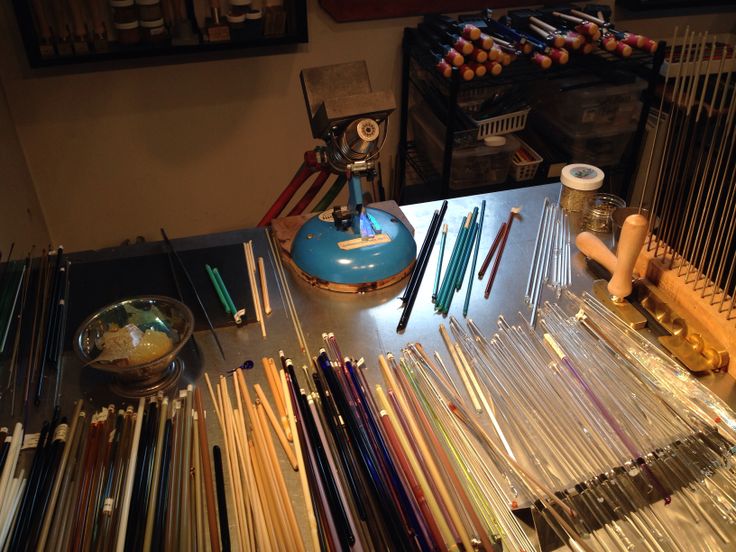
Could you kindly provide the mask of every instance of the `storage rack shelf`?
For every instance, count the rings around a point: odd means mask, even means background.
[[[642,96],[642,108],[638,118],[637,128],[621,163],[612,169],[608,184],[610,191],[627,198],[629,192],[628,185],[635,171],[636,155],[639,150],[665,49],[663,42],[653,56],[636,50],[630,58],[622,59],[600,49],[587,56],[575,55],[565,67],[556,65],[544,72],[524,57],[503,68],[503,72],[497,76],[463,81],[458,71],[454,69],[451,78],[445,78],[434,69],[434,62],[422,44],[416,28],[405,28],[403,37],[402,82],[399,144],[395,198],[401,203],[459,196],[489,191],[531,186],[556,180],[547,176],[547,170],[540,170],[533,179],[519,183],[512,181],[492,186],[452,189],[450,185],[453,152],[456,147],[472,143],[478,138],[478,124],[463,105],[468,99],[479,98],[503,87],[525,87],[534,86],[545,80],[589,74],[605,75],[624,74],[644,79],[649,86]],[[445,128],[442,171],[437,171],[427,159],[421,159],[421,154],[408,136],[409,98],[413,89]],[[542,169],[554,164],[569,162],[569,158],[554,144],[545,144],[546,153]],[[532,134],[526,134],[525,138],[536,150],[543,140]]]
[[[228,41],[216,42],[205,41],[202,30],[193,34],[197,39],[196,43],[176,44],[169,40],[158,43],[143,43],[126,45],[110,42],[105,50],[94,51],[94,45],[85,53],[76,53],[69,55],[42,55],[30,0],[12,0],[20,34],[30,68],[64,67],[94,63],[115,63],[124,61],[141,64],[148,63],[176,63],[236,57],[267,53],[278,53],[293,45],[308,42],[308,32],[306,0],[285,0],[284,5],[286,12],[285,33],[275,35],[264,35],[261,28],[255,32],[242,33]]]

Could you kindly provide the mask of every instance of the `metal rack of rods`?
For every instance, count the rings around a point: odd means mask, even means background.
[[[641,201],[648,202],[646,187],[652,174],[654,187],[650,208],[649,227],[646,255],[676,274],[670,287],[678,289],[691,288],[694,300],[697,295],[711,317],[733,328],[736,317],[736,258],[734,246],[736,242],[736,124],[736,95],[733,76],[734,46],[719,42],[716,36],[692,33],[687,28],[681,38],[675,29],[653,136],[662,135],[661,157],[654,163],[655,147],[648,154],[645,173],[645,186]],[[679,60],[673,58],[679,41]]]
[[[535,327],[537,315],[544,283],[553,288],[558,299],[563,289],[569,288],[571,281],[571,237],[568,216],[564,209],[545,198],[541,216],[525,294],[525,302],[531,307],[530,324]]]
[[[216,508],[207,434],[203,428],[204,412],[198,390],[189,387],[172,400],[160,397],[139,400],[137,407],[117,408],[113,405],[88,414],[83,408],[84,400],[79,400],[69,421],[57,411],[51,421],[44,423],[39,434],[28,434],[21,423],[16,424],[2,458],[0,482],[0,548],[7,550],[143,550],[158,549],[181,550],[220,550]],[[32,453],[33,457],[28,470],[19,458]]]

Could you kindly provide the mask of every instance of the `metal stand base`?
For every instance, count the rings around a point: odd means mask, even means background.
[[[154,378],[149,378],[138,380],[123,380],[119,378],[114,378],[109,387],[115,394],[125,398],[134,398],[147,397],[155,394],[161,391],[165,391],[175,385],[179,379],[184,369],[184,361],[177,357],[162,374],[158,375]]]

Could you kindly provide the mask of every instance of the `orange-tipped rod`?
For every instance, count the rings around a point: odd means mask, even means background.
[[[568,63],[569,59],[569,53],[564,49],[555,48],[551,48],[548,54],[550,59],[555,63],[559,65],[564,65]]]
[[[651,54],[655,53],[658,48],[658,42],[652,39],[647,37],[643,37],[644,41],[641,47],[642,50],[646,51]]]
[[[554,47],[558,48],[563,46],[565,42],[564,37],[560,35],[552,33],[547,30],[532,24],[530,24],[529,27],[532,31],[539,35],[546,43]]]
[[[618,42],[613,35],[607,34],[600,39],[600,44],[606,51],[611,52],[617,49]]]
[[[471,41],[466,40],[460,36],[455,42],[453,46],[464,55],[469,55],[473,52],[474,46]]]
[[[445,78],[450,78],[452,73],[452,68],[450,64],[443,58],[438,58],[434,68]]]
[[[468,64],[464,64],[458,69],[463,80],[468,81],[472,80],[475,76],[475,72]]]
[[[485,50],[490,50],[494,43],[493,38],[486,34],[485,33],[481,33],[478,39],[474,40],[474,45]]]
[[[503,70],[503,65],[498,62],[489,60],[485,62],[485,64],[488,74],[492,76],[497,76],[501,74]]]
[[[478,63],[484,63],[488,58],[488,53],[484,50],[476,47],[470,55],[469,59]]]
[[[539,66],[541,69],[546,70],[550,68],[552,64],[552,60],[547,56],[539,52],[534,52],[531,57],[531,61]]]
[[[559,12],[553,12],[553,15],[562,19],[576,24],[575,30],[585,35],[592,37],[598,32],[599,28],[596,23],[584,19]]]
[[[651,54],[655,53],[658,48],[658,43],[655,41],[645,36],[632,33],[624,32],[621,41],[630,46],[647,52]]]
[[[474,61],[470,61],[467,65],[472,69],[476,77],[482,77],[486,75],[487,69],[483,63],[479,63]]]
[[[621,36],[620,41],[630,46],[638,48],[642,48],[646,37],[637,34],[624,32]]]
[[[465,59],[463,55],[453,48],[450,47],[445,51],[444,58],[449,64],[455,67],[460,67],[465,63]]]
[[[500,47],[494,45],[488,52],[488,60],[491,61],[495,61],[499,60],[503,53],[503,52],[500,48]]]
[[[615,54],[621,57],[625,58],[631,56],[633,51],[630,45],[621,42],[617,42],[616,47],[613,52]]]
[[[471,41],[479,39],[482,33],[480,29],[474,25],[470,24],[461,24],[461,33],[462,37],[466,39]]]
[[[579,50],[584,44],[586,42],[584,37],[580,34],[576,32],[572,31],[568,31],[564,36],[565,40],[565,47],[574,50]]]

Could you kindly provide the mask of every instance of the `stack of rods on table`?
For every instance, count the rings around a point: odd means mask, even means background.
[[[482,236],[486,202],[482,200],[480,208],[476,207],[463,218],[449,258],[443,272],[442,266],[446,232],[443,234],[432,296],[436,312],[445,315],[449,312],[454,297],[462,288],[469,262],[471,266],[463,307],[463,316],[467,316],[472,292],[473,282]],[[508,221],[502,224],[478,272],[478,279],[482,280],[493,260],[493,264],[484,293],[485,299],[489,297],[497,273],[513,220],[520,211],[520,207],[514,207],[509,212]],[[444,275],[440,286],[440,274]]]
[[[56,411],[52,420],[43,424],[40,434],[25,434],[23,424],[17,423],[2,456],[0,484],[0,548],[7,550],[162,550],[220,550],[220,532],[227,534],[227,526],[218,528],[214,487],[200,391],[189,386],[173,401],[158,397],[139,400],[137,410],[132,406],[117,410],[113,404],[89,415],[82,409],[83,401],[78,401],[70,423]],[[29,470],[18,469],[21,449],[35,449]]]
[[[485,210],[485,201],[483,199],[480,210],[477,206],[463,219],[447,264],[445,268],[442,283],[433,294],[433,298],[435,305],[435,310],[440,313],[447,313],[456,292],[460,290],[472,255],[475,262],[480,241]],[[436,282],[438,282],[441,270],[442,258],[438,259]],[[472,283],[472,271],[469,279]],[[470,292],[470,284],[469,283],[468,296]]]
[[[265,324],[265,315],[270,313],[270,300],[268,296],[268,291],[263,260],[259,258],[257,267],[259,267],[261,288],[263,295],[264,302],[262,307],[261,300],[257,284],[259,278],[256,274],[256,262],[254,254],[253,244],[252,240],[243,244],[246,265],[255,313],[256,317],[261,329],[262,337],[266,339],[267,335]]]
[[[438,429],[435,419],[419,406],[423,399],[413,387],[414,383],[392,356],[380,358],[381,371],[387,384],[372,391],[366,380],[364,363],[343,356],[334,334],[323,334],[324,346],[314,360],[314,372],[304,368],[300,377],[291,360],[282,356],[286,402],[292,415],[292,434],[296,447],[313,549],[330,550],[491,550],[501,541],[511,549],[532,550],[533,546],[512,514],[505,497],[499,494],[500,485],[485,476],[482,459],[470,472],[459,462],[456,447],[447,448],[450,436]],[[426,356],[419,346],[419,354]]]
[[[571,241],[569,221],[567,214],[559,205],[551,203],[548,198],[545,198],[536,240],[525,296],[525,302],[531,307],[530,324],[535,327],[542,290],[545,283],[554,289],[559,299],[562,290],[569,287],[571,283]]]
[[[407,325],[425,272],[435,243],[444,219],[448,204],[447,200],[443,200],[440,209],[435,210],[422,245],[403,295],[401,298],[403,309],[397,328],[397,332],[403,331]]]
[[[292,468],[305,477],[298,454],[299,442],[292,417],[289,423],[290,402],[284,400],[284,374],[278,372],[273,359],[263,358],[263,365],[279,414],[278,420],[261,386],[256,383],[254,401],[248,386],[244,370],[240,368],[233,371],[232,384],[222,375],[214,388],[207,374],[205,376],[220,427],[224,436],[224,454],[234,512],[234,524],[240,550],[256,551],[304,551],[305,547],[269,428],[274,430]],[[297,454],[292,450],[289,439],[293,439]],[[222,455],[218,448],[216,460]]]
[[[731,328],[736,317],[736,155],[736,124],[736,95],[734,91],[733,70],[734,50],[706,33],[697,35],[688,28],[680,39],[676,28],[672,41],[654,134],[655,142],[659,133],[664,133],[661,157],[656,167],[654,163],[655,146],[649,150],[645,173],[645,187],[641,201],[648,201],[645,188],[653,174],[654,184],[646,256],[667,269],[668,285],[679,295],[686,296],[684,288],[691,288],[693,300],[702,302],[709,317],[728,322]]]
[[[541,335],[527,326],[510,326],[501,317],[498,332],[489,339],[470,321],[466,332],[453,318],[441,332],[466,392],[461,393],[438,353],[431,357],[419,343],[407,346],[400,358],[378,357],[384,385],[368,386],[365,361],[343,356],[334,334],[326,334],[312,372],[304,365],[301,377],[290,359],[282,357],[285,391],[312,543],[316,549],[441,549],[490,550],[499,545],[518,550],[534,548],[512,511],[527,506],[560,542],[579,550],[650,548],[658,544],[675,550],[722,549],[736,537],[736,508],[730,498],[736,491],[732,456],[736,439],[736,414],[662,353],[629,329],[587,294],[581,299],[565,291],[566,309],[550,304],[541,309]],[[681,528],[676,520],[684,514],[693,523]]]
[[[420,384],[435,379],[436,388],[429,387],[425,395],[434,408],[452,412],[489,453],[511,502],[531,504],[562,542],[596,550],[626,550],[638,545],[675,550],[719,550],[728,547],[735,536],[736,509],[731,498],[736,490],[732,456],[736,439],[736,414],[667,357],[618,320],[590,295],[580,299],[567,292],[570,310],[578,316],[569,316],[558,305],[546,305],[541,316],[542,334],[535,333],[526,323],[516,328],[500,318],[498,331],[489,339],[470,321],[467,332],[451,319],[451,329],[456,342],[447,342],[460,374],[466,384],[470,400],[460,399],[412,346],[404,353]],[[559,501],[557,511],[543,502],[551,498]],[[683,526],[680,521],[684,514],[690,522]],[[479,415],[470,413],[472,403]]]
[[[0,380],[0,398],[10,407],[9,411],[14,417],[16,410],[16,389],[20,381],[23,391],[23,416],[26,420],[31,405],[37,406],[50,395],[45,386],[48,377],[55,371],[55,385],[52,398],[54,406],[58,405],[63,374],[63,353],[69,297],[70,262],[64,258],[63,247],[58,247],[55,254],[51,246],[43,250],[38,258],[33,258],[33,248],[23,260],[13,260],[12,254],[15,247],[11,246],[5,262],[0,268],[0,358],[5,369]]]

